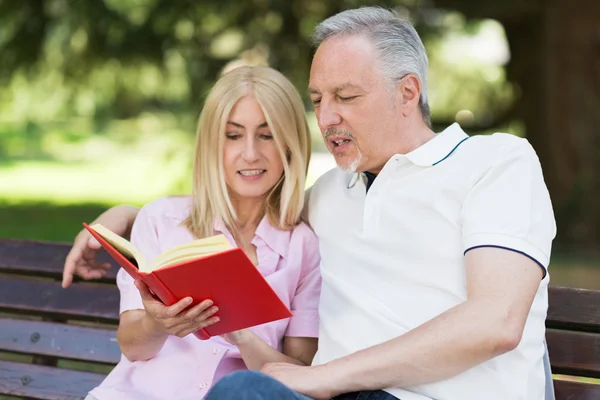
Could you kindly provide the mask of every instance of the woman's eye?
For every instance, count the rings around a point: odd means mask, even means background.
[[[226,138],[230,140],[236,140],[240,138],[242,136],[236,133],[226,133]]]
[[[264,140],[269,140],[273,139],[273,136],[270,134],[261,134],[259,137]]]

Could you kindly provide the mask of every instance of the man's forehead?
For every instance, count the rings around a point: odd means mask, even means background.
[[[367,71],[374,69],[377,62],[376,52],[369,40],[358,35],[329,38],[318,47],[312,61],[309,80],[309,93],[314,92],[313,89],[321,92],[326,91],[336,92],[345,89],[354,89],[358,88],[365,89],[373,78]]]

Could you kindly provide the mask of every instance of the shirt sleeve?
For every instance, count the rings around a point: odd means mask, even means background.
[[[461,214],[464,252],[481,247],[493,247],[502,248],[520,253],[532,259],[542,267],[545,275],[549,263],[551,247],[551,243],[556,233],[556,229],[552,206],[539,161],[531,145],[524,139],[510,137],[497,153],[491,166],[472,188],[466,198]]]
[[[131,235],[131,242],[144,256],[147,262],[151,261],[160,253],[158,240],[156,219],[151,215],[151,211],[148,206],[144,206],[140,210],[133,225]],[[120,293],[120,313],[130,310],[140,309],[144,309],[140,293],[134,284],[134,280],[126,271],[121,268],[117,274],[117,283]]]
[[[291,303],[291,310],[293,315],[290,319],[285,335],[291,337],[318,337],[319,325],[318,308],[321,286],[321,277],[319,268],[320,264],[320,256],[316,236],[310,231],[310,239],[305,243],[302,255],[302,273],[293,299]]]

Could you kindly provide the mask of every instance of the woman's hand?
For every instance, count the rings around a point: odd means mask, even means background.
[[[225,334],[220,336],[229,343],[236,346],[244,344],[251,340],[253,333],[248,329],[242,329]]]
[[[150,329],[160,333],[172,335],[180,337],[184,337],[191,333],[214,324],[219,321],[219,317],[213,315],[218,311],[218,307],[214,306],[212,300],[206,300],[186,310],[193,300],[189,296],[170,306],[166,306],[154,297],[146,285],[140,280],[136,280],[135,284],[140,292],[146,313],[145,321]]]

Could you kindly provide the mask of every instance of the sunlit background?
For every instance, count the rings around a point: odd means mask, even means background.
[[[142,205],[160,196],[189,192],[195,124],[205,94],[220,72],[241,63],[271,65],[289,76],[306,100],[306,111],[312,130],[314,155],[309,172],[309,184],[334,165],[321,140],[306,90],[311,51],[308,40],[315,23],[338,11],[364,4],[394,7],[412,20],[423,38],[430,60],[429,92],[434,128],[438,131],[457,120],[471,135],[502,131],[529,138],[539,154],[555,208],[559,227],[551,269],[552,283],[600,289],[600,264],[597,245],[600,238],[600,212],[593,201],[600,193],[598,137],[600,121],[593,111],[600,107],[600,57],[594,49],[600,19],[575,23],[584,14],[570,8],[548,8],[539,2],[525,6],[516,1],[479,1],[443,0],[433,1],[405,0],[370,2],[331,0],[232,0],[210,1],[125,0],[0,0],[0,237],[71,241],[85,220],[89,222],[109,206],[123,203]]]

